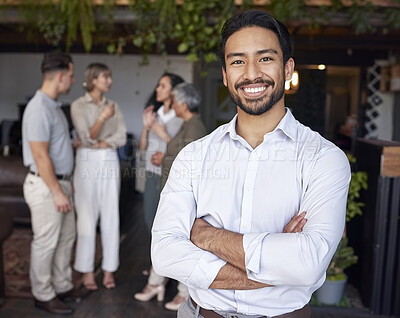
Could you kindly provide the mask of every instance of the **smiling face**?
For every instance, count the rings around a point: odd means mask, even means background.
[[[225,48],[225,54],[226,70],[223,69],[223,77],[224,85],[228,87],[232,99],[245,113],[252,115],[260,115],[268,111],[277,103],[283,103],[284,89],[285,80],[291,79],[294,67],[294,61],[290,58],[284,67],[282,53],[278,39],[275,33],[267,29],[259,27],[246,27],[234,33],[228,38]]]

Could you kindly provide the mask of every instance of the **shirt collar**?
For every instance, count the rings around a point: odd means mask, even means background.
[[[290,109],[286,107],[286,109],[285,107],[286,113],[277,126],[274,130],[273,132],[280,130],[287,136],[294,141],[297,139],[297,131],[296,129],[297,125],[297,121],[294,117]]]
[[[296,126],[297,121],[294,117],[290,109],[285,107],[286,112],[284,116],[279,123],[275,129],[271,132],[264,135],[264,139],[268,134],[274,133],[279,130],[283,132],[286,136],[295,141],[297,137],[297,133]],[[222,139],[225,135],[229,134],[230,137],[235,140],[238,140],[238,136],[236,131],[237,113],[232,120],[227,124],[223,128],[222,133],[218,140]]]
[[[163,123],[166,123],[173,118],[176,117],[175,111],[171,108],[167,113],[164,113],[164,105],[163,105],[158,109],[157,114]]]
[[[95,103],[92,97],[89,92],[86,92],[84,96],[85,101],[88,103]],[[106,98],[103,96],[101,101],[100,104],[102,106],[108,105],[107,104],[108,102]]]
[[[36,93],[42,96],[42,98],[46,99],[48,102],[48,104],[54,107],[60,107],[62,106],[62,102],[55,100],[51,98],[46,94],[41,91],[42,90],[37,90],[37,92]]]

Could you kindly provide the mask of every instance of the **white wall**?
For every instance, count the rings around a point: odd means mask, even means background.
[[[379,105],[376,109],[380,115],[375,121],[377,126],[376,137],[378,139],[391,141],[393,137],[393,119],[394,97],[394,93],[381,93],[381,98],[382,96],[383,103]]]
[[[107,96],[118,103],[125,117],[128,132],[132,132],[138,140],[142,127],[142,113],[145,102],[155,87],[160,75],[166,70],[180,75],[188,82],[193,82],[193,68],[191,63],[181,56],[169,56],[165,58],[158,56],[151,56],[149,66],[138,66],[142,56],[136,55],[125,55],[119,56],[103,54],[72,54],[75,67],[75,83],[68,95],[59,97],[62,102],[70,103],[84,93],[82,88],[83,74],[84,70],[89,63],[96,62],[104,63],[112,70],[113,84],[111,89]],[[7,119],[17,120],[19,115],[17,103],[25,102],[27,97],[31,97],[40,86],[42,79],[40,69],[43,54],[8,54],[0,54],[0,120]]]

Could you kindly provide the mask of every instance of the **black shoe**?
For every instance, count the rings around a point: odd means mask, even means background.
[[[50,313],[59,314],[71,314],[74,312],[73,311],[69,306],[65,304],[56,297],[48,301],[40,301],[35,299],[35,307],[43,309]]]
[[[83,286],[80,286],[80,287],[72,289],[71,290],[57,295],[60,300],[62,301],[71,302],[69,301],[76,302],[80,302],[81,300],[89,295],[91,291],[87,289]]]

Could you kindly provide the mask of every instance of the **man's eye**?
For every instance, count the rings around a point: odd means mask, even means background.
[[[263,61],[269,61],[272,59],[269,57],[264,57],[260,60]]]
[[[233,65],[234,64],[243,64],[243,61],[239,60],[235,60],[237,61],[233,61],[231,64]]]

